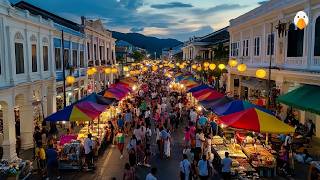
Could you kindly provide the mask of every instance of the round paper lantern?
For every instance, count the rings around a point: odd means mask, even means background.
[[[180,63],[178,62],[177,61],[176,66],[180,66]]]
[[[260,78],[264,78],[266,75],[267,74],[265,70],[263,69],[258,69],[256,72],[256,77]]]
[[[158,67],[156,66],[152,66],[152,71],[157,71],[158,69]]]
[[[226,68],[227,67],[223,64],[219,64],[218,67],[221,71],[222,70]]]
[[[171,68],[174,68],[176,66],[173,64],[169,64],[170,69]]]
[[[94,72],[90,67],[87,71],[87,75],[91,76],[92,74],[93,76]]]
[[[179,66],[180,69],[183,69],[184,67],[183,63],[182,65],[181,63]]]
[[[236,59],[230,59],[229,62],[230,67],[234,67],[237,66],[238,63]]]
[[[111,70],[112,73],[115,74],[119,71],[118,70],[117,68],[113,67]]]
[[[129,73],[130,75],[134,75],[135,73],[135,71],[130,71]]]
[[[69,84],[73,84],[75,81],[75,77],[71,76],[67,76],[66,78],[66,82]]]
[[[129,71],[129,67],[128,66],[124,66],[123,69],[126,73],[127,72]]]
[[[195,64],[193,64],[192,67],[192,69],[197,69],[197,65]]]
[[[143,70],[145,72],[149,69],[147,67],[143,67],[142,71]]]
[[[197,69],[197,71],[201,71],[202,70],[201,66],[198,66]]]
[[[216,67],[216,65],[212,63],[212,64],[209,65],[209,69],[212,70],[214,70]]]
[[[239,72],[243,72],[246,71],[247,67],[247,65],[245,64],[239,64],[237,68]]]
[[[97,70],[94,66],[92,69],[93,73],[96,73],[97,71]]]
[[[160,68],[163,68],[163,65],[159,65]]]
[[[203,64],[205,68],[209,67],[210,63],[209,65],[209,62],[204,62],[204,64]]]
[[[112,71],[112,69],[108,67],[104,69],[105,74],[110,74]]]

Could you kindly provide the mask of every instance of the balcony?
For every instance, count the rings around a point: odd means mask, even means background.
[[[317,66],[319,66],[320,68],[320,56],[314,56],[313,58],[312,65]]]
[[[101,60],[101,65],[106,65],[106,60]]]
[[[100,66],[100,61],[99,60],[95,60],[95,66]]]

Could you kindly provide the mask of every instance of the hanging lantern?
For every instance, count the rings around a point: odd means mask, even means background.
[[[204,71],[208,71],[210,69],[208,67],[204,67]]]
[[[230,59],[229,62],[230,67],[234,67],[237,66],[238,63],[236,59]]]
[[[221,71],[222,70],[226,68],[227,67],[223,64],[219,64],[218,67]]]
[[[264,78],[266,75],[267,74],[265,70],[263,69],[258,69],[256,72],[256,77],[260,78]]]
[[[111,70],[111,73],[116,74],[118,71],[119,70],[115,67],[114,66]]]
[[[143,67],[142,69],[145,73],[148,69],[147,67]]]
[[[133,76],[135,73],[135,71],[130,71],[129,74]]]
[[[94,67],[92,68],[91,68],[94,74],[95,73],[97,72],[97,69]]]
[[[212,63],[212,64],[209,65],[209,69],[212,70],[214,70],[216,67],[216,65]]]
[[[182,65],[187,66],[187,63],[185,62],[182,63],[184,64]]]
[[[87,71],[87,75],[90,76],[94,74],[94,72],[90,67]]]
[[[152,71],[157,71],[158,69],[158,67],[156,66],[152,66]]]
[[[209,67],[210,63],[209,65],[209,62],[204,62],[204,64],[203,64],[205,68]]]
[[[171,68],[174,68],[176,66],[173,64],[169,64],[170,69]]]
[[[195,64],[193,64],[192,67],[192,69],[197,69],[197,65]]]
[[[197,69],[197,71],[201,71],[202,70],[201,66],[198,66]]]
[[[163,68],[163,65],[159,65],[160,68]]]
[[[247,65],[245,64],[239,64],[237,68],[239,72],[243,72],[246,71],[247,67]]]
[[[140,71],[139,70],[135,70],[135,74],[138,75],[140,74]]]
[[[108,67],[104,69],[105,74],[111,74],[112,70],[110,67]]]
[[[183,63],[182,65],[181,63],[179,66],[180,69],[183,69],[184,67]]]
[[[178,62],[177,61],[176,66],[180,66],[180,63]]]
[[[124,66],[123,69],[126,73],[127,72],[129,71],[129,67],[128,66]]]
[[[135,66],[136,66],[136,63],[133,63],[130,65]]]
[[[75,81],[75,77],[71,76],[67,76],[66,78],[66,82],[69,84],[73,84]]]

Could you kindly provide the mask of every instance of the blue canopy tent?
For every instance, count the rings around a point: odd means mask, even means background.
[[[207,109],[211,109],[216,107],[221,106],[232,101],[233,101],[233,99],[229,97],[225,96],[222,98],[221,98],[209,101],[207,100],[201,101],[199,102],[203,107]]]
[[[195,87],[188,90],[188,92],[194,92],[206,89],[210,88],[210,86],[203,84],[204,85],[200,85]]]
[[[55,122],[58,121],[68,121],[73,109],[73,105],[70,105],[68,106],[63,109],[52,114],[45,118],[45,121]]]
[[[235,100],[217,107],[212,108],[213,112],[220,116],[232,114],[238,112],[251,108],[255,108],[260,110],[269,114],[273,114],[271,111],[257,105],[255,105],[249,102],[240,100]]]

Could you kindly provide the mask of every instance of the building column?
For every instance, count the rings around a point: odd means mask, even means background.
[[[316,115],[315,125],[316,127],[316,137],[320,137],[320,115]]]
[[[300,122],[300,123],[305,124],[306,120],[306,111],[300,110],[299,109],[299,114],[300,118],[299,116]]]
[[[47,115],[49,115],[55,112],[56,112],[56,87],[54,86],[49,86],[48,88],[47,99],[46,97],[47,103],[46,101],[47,105]]]
[[[16,149],[16,140],[15,123],[14,110],[13,112],[14,107],[13,102],[13,98],[10,103],[9,101],[8,104],[4,105],[2,105],[3,115],[3,144],[2,142],[3,154],[2,159],[10,162],[16,159],[17,158]]]
[[[233,94],[234,92],[234,88],[233,79],[232,75],[233,76],[230,71],[228,71],[227,86],[226,88],[228,93],[230,93],[231,96],[235,95]]]
[[[17,104],[20,105],[20,110],[19,108],[20,116],[20,121],[21,141],[21,148],[25,150],[28,149],[33,148],[34,142],[33,143],[34,124],[34,119],[33,107],[31,98],[27,97],[25,98],[17,98]],[[31,96],[32,98],[32,95],[28,95]]]

